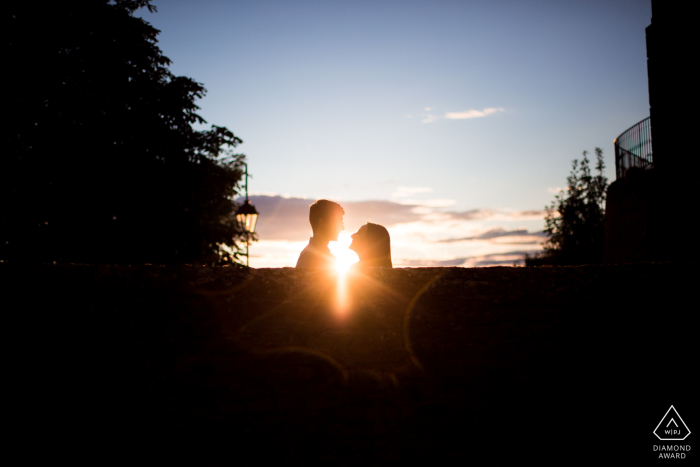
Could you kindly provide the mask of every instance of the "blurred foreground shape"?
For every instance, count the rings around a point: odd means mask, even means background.
[[[38,441],[70,446],[66,441],[80,439],[80,453],[95,452],[129,456],[145,449],[159,460],[178,459],[190,448],[203,458],[244,459],[380,464],[420,460],[430,462],[484,458],[616,458],[628,460],[649,455],[656,415],[672,403],[680,410],[698,391],[696,379],[691,378],[693,338],[691,299],[698,263],[678,263],[572,267],[379,269],[343,281],[319,271],[286,268],[253,270],[233,267],[155,266],[20,265],[0,263],[1,281],[17,349],[24,355],[13,360],[11,382],[24,413],[18,425]]]

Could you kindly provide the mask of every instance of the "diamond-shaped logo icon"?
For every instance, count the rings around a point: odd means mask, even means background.
[[[662,419],[653,432],[659,440],[674,441],[684,440],[690,433],[690,431],[676,410],[672,405]]]

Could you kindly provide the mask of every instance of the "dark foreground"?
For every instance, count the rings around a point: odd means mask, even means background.
[[[699,425],[695,405],[697,340],[695,286],[698,264],[654,264],[550,268],[422,268],[372,271],[367,277],[350,277],[342,288],[335,278],[313,271],[153,266],[131,267],[64,265],[20,266],[0,263],[6,314],[19,322],[8,327],[18,358],[11,358],[17,405],[22,407],[17,429],[38,446],[87,462],[123,459],[245,465],[267,461],[367,465],[425,462],[440,465],[501,458],[569,463],[578,459],[634,461],[655,459],[653,430],[672,403],[692,430]]]

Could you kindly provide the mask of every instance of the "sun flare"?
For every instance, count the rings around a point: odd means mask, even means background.
[[[359,261],[357,254],[353,251],[349,249],[352,239],[349,232],[341,232],[338,241],[334,242],[330,242],[329,247],[332,253],[336,258],[336,268],[339,273],[344,273],[349,269],[351,265]]]

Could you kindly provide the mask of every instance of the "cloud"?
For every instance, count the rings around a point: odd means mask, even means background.
[[[539,243],[548,236],[543,231],[537,232],[529,232],[525,229],[506,230],[499,227],[495,227],[479,235],[467,237],[440,240],[435,243],[451,243],[463,241],[490,240],[500,239],[506,237],[513,237],[504,242],[502,241],[496,241],[497,243],[506,244],[535,244]]]
[[[531,254],[534,250],[519,250],[507,252],[467,257],[457,258],[446,260],[404,260],[398,259],[394,260],[395,266],[402,267],[453,267],[457,266],[468,267],[511,266],[515,263],[522,264],[524,255],[527,253]]]
[[[426,241],[433,243],[436,239],[444,238],[448,228],[456,239],[445,239],[444,243],[455,243],[471,237],[489,234],[490,238],[479,239],[494,243],[501,237],[500,243],[536,243],[541,241],[538,233],[526,233],[522,236],[519,230],[502,230],[500,237],[498,231],[472,232],[465,222],[486,220],[502,222],[544,219],[544,211],[509,211],[482,209],[476,209],[464,211],[446,211],[443,206],[454,204],[454,200],[441,200],[413,201],[413,205],[403,197],[400,202],[385,200],[353,201],[340,202],[345,211],[344,221],[346,232],[354,232],[368,221],[383,225],[388,228],[402,224],[407,232],[434,232]],[[260,214],[256,229],[260,240],[299,242],[308,240],[312,233],[308,218],[308,208],[316,200],[278,195],[251,195],[250,200]],[[429,187],[402,187],[403,191],[428,192]]]
[[[499,108],[493,107],[485,108],[481,110],[472,109],[459,112],[448,112],[441,116],[430,113],[434,109],[431,107],[425,107],[422,113],[423,117],[421,120],[422,123],[432,123],[443,118],[448,119],[469,119],[483,117],[499,112],[505,111],[505,109],[498,107]],[[414,114],[406,114],[405,118],[413,118]]]
[[[551,194],[559,194],[563,189],[559,187],[548,187],[547,191]]]
[[[505,110],[504,108],[496,108],[492,107],[490,108],[486,108],[480,111],[475,109],[467,110],[460,112],[447,112],[444,116],[444,118],[449,119],[467,119],[483,117],[497,112],[501,112]]]
[[[529,222],[543,219],[543,211],[515,211],[507,209],[475,209],[463,211],[452,211],[443,207],[427,207],[425,200],[408,205],[406,197],[399,197],[400,202],[388,200],[340,201],[345,211],[344,221],[345,229],[341,236],[348,237],[368,221],[383,225],[389,229],[392,239],[392,252],[395,266],[485,266],[502,264],[510,266],[527,251],[531,252],[540,251],[544,233],[526,230],[539,228]],[[250,196],[250,200],[260,214],[256,230],[260,241],[251,246],[254,255],[260,255],[250,264],[254,267],[293,267],[299,254],[312,234],[308,219],[308,208],[316,200],[307,198],[257,194]],[[400,192],[428,193],[429,187],[404,187]]]
[[[464,211],[458,212],[448,212],[444,214],[448,215],[452,219],[465,220],[469,220],[484,219],[489,218],[494,216],[494,212],[490,210],[480,209],[475,209],[473,210]]]
[[[260,239],[271,240],[280,240],[299,241],[308,240],[311,234],[308,218],[308,207],[314,201],[301,198],[288,198],[280,196],[258,195],[249,196],[250,201],[256,208],[259,214],[256,230]]]
[[[444,211],[442,213],[452,219],[459,220],[468,220],[487,219],[491,218],[497,220],[502,220],[506,221],[515,220],[533,220],[542,219],[546,216],[546,211],[535,210],[517,211],[499,210],[476,209],[472,210],[458,212]]]
[[[300,198],[288,198],[281,196],[256,195],[248,197],[260,214],[256,228],[259,239],[276,240],[301,241],[308,240],[312,233],[308,218],[309,206],[316,200]],[[344,222],[346,230],[356,231],[362,225],[369,221],[383,225],[388,228],[396,224],[414,222],[422,220],[425,215],[415,211],[416,205],[401,204],[390,201],[376,201],[340,202],[345,211]]]
[[[517,211],[508,214],[513,217],[520,218],[537,219],[542,218],[546,215],[546,211],[540,210],[529,210],[525,211]]]
[[[396,203],[389,201],[372,200],[370,201],[348,202],[341,203],[346,211],[345,222],[347,228],[357,228],[369,221],[383,225],[388,228],[397,224],[420,221],[425,216],[415,210],[416,206]]]

